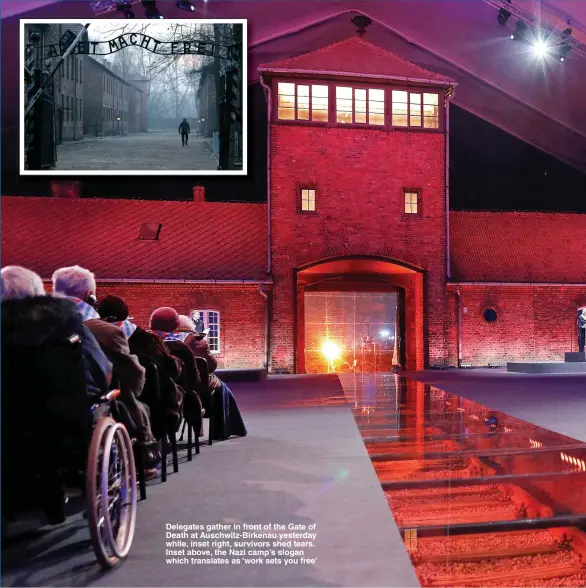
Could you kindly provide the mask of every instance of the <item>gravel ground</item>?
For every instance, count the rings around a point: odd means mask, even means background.
[[[217,158],[210,159],[211,150],[207,139],[190,135],[189,145],[183,148],[179,133],[165,132],[150,132],[131,135],[93,138],[67,142],[58,147],[56,169],[60,170],[133,171],[153,170],[170,171],[208,171],[217,169]]]
[[[481,586],[545,586],[546,580],[532,581],[523,580],[522,576],[524,572],[533,571],[537,568],[548,568],[554,565],[567,564],[575,565],[578,573],[580,562],[577,554],[572,551],[560,551],[552,554],[548,554],[501,559],[485,560],[479,562],[459,563],[423,563],[416,566],[416,572],[423,587],[429,585],[434,578],[445,577],[486,575],[487,580]],[[511,583],[510,579],[505,582],[497,580],[490,582],[490,574],[517,571],[520,576],[518,583]],[[550,586],[561,586],[560,580],[556,579]],[[584,584],[570,584],[564,585],[573,586],[584,586]],[[577,573],[575,577],[583,575]]]
[[[451,536],[439,538],[429,538],[419,539],[417,543],[417,549],[414,555],[443,555],[447,556],[458,553],[476,551],[485,551],[510,548],[518,548],[538,546],[551,546],[554,542],[554,537],[546,530],[544,531],[522,532],[512,532],[504,534],[489,533],[464,536]]]

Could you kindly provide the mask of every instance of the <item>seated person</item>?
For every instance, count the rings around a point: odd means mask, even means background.
[[[212,353],[208,342],[204,333],[196,332],[196,323],[188,316],[181,314],[178,318],[178,326],[175,333],[179,335],[195,356],[205,359],[208,365],[209,375],[209,389],[214,401],[214,421],[212,428],[214,439],[224,439],[233,435],[238,436],[246,436],[247,431],[234,396],[226,384],[214,373],[217,368],[217,361]]]
[[[1,270],[2,284],[2,344],[10,344],[35,346],[43,344],[48,339],[65,339],[74,334],[79,335],[84,359],[86,388],[88,393],[92,398],[105,392],[111,382],[112,365],[103,352],[91,332],[82,322],[75,304],[66,298],[54,297],[46,294],[41,278],[35,273],[20,266],[7,266]]]
[[[105,354],[113,365],[114,374],[118,380],[121,393],[120,398],[136,427],[135,435],[139,444],[143,447],[146,467],[145,474],[149,479],[157,475],[155,465],[160,461],[157,449],[157,442],[152,433],[148,408],[138,400],[142,392],[145,378],[145,371],[135,356],[130,354],[127,338],[119,328],[102,320],[94,307],[96,303],[96,283],[93,273],[77,265],[56,270],[52,278],[54,292],[67,297],[75,303],[85,325],[93,334]]]
[[[203,408],[209,400],[200,396],[202,389],[200,375],[193,354],[187,345],[182,342],[180,336],[173,332],[178,324],[178,313],[171,307],[160,307],[153,312],[150,319],[150,331],[165,343],[170,353],[181,361],[183,365],[183,371],[179,381],[186,394],[185,401],[185,418],[189,423],[200,428],[200,436],[203,436],[203,425],[200,418],[205,412]],[[199,417],[194,417],[194,411],[198,411]]]
[[[47,295],[40,277],[30,270],[15,266],[2,268],[2,302],[1,307],[3,423],[3,437],[18,445],[18,452],[13,448],[2,453],[3,465],[10,474],[2,480],[3,510],[9,516],[24,507],[41,506],[52,525],[65,521],[64,486],[83,487],[83,472],[86,466],[91,432],[90,407],[96,396],[104,394],[110,385],[112,366],[89,330],[85,327],[74,303],[67,299]]]
[[[183,398],[183,392],[177,385],[177,381],[181,375],[182,365],[168,350],[162,341],[155,335],[132,323],[127,304],[122,298],[112,295],[108,295],[98,304],[97,309],[102,319],[120,328],[127,335],[130,353],[138,357],[139,361],[146,371],[146,377],[141,400],[149,406],[151,414],[151,422],[154,434],[157,439],[162,439],[170,428],[177,430],[181,421]],[[149,378],[149,369],[155,364],[158,374],[158,383]],[[162,420],[160,413],[162,407],[165,414]],[[162,398],[157,398],[157,388]]]

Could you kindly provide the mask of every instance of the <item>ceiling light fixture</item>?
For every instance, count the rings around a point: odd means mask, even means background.
[[[177,0],[176,4],[179,9],[184,10],[189,12],[193,12],[195,11],[195,7],[193,3],[191,1],[187,0]]]
[[[521,40],[525,38],[528,28],[526,23],[520,20],[516,22],[515,30],[511,33],[510,38],[513,40]]]
[[[511,12],[510,12],[503,7],[501,7],[498,13],[497,18],[498,23],[502,26],[505,26],[507,22],[511,15]],[[510,5],[513,2],[510,0],[507,1]]]
[[[572,28],[567,28],[562,32],[559,49],[558,48],[559,61],[564,62],[568,55],[571,49],[570,38],[572,34]]]
[[[151,19],[162,19],[165,17],[161,13],[156,6],[156,1],[152,0],[142,0],[142,4],[145,10],[145,17]]]

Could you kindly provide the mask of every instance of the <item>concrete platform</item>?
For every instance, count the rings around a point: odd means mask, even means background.
[[[529,374],[551,374],[586,373],[586,362],[574,361],[569,362],[507,362],[507,371],[509,372]]]
[[[261,381],[267,377],[267,370],[263,368],[238,368],[232,369],[226,368],[216,369],[216,373],[222,381],[227,382]]]
[[[248,436],[204,446],[192,463],[181,462],[178,474],[171,474],[166,484],[157,481],[148,488],[147,501],[139,504],[135,539],[128,559],[107,574],[100,570],[88,543],[87,523],[79,518],[32,539],[17,543],[2,551],[2,586],[199,587],[418,587],[419,583],[337,376],[310,376],[271,376],[260,382],[244,382],[231,385],[248,429]],[[280,523],[316,526],[315,548],[307,550],[307,556],[316,559],[314,564],[289,566],[277,565],[167,565],[165,557],[165,531],[167,523],[217,524],[229,522],[256,524]]]

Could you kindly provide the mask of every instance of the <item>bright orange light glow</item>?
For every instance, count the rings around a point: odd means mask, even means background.
[[[323,354],[330,363],[333,362],[340,357],[340,350],[339,346],[332,342],[333,341],[326,340],[323,345],[321,350]]]

